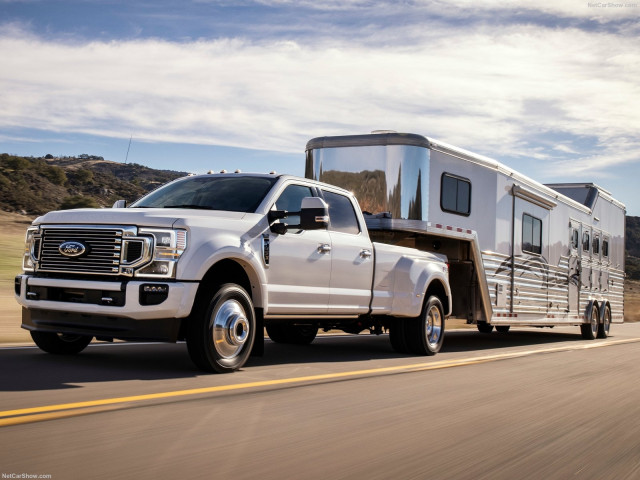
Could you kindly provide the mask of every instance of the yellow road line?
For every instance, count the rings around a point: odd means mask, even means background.
[[[472,365],[508,359],[520,358],[536,354],[597,348],[622,344],[640,342],[640,337],[631,339],[615,340],[529,350],[508,353],[422,363],[314,375],[209,387],[112,398],[10,410],[0,412],[0,427],[67,417],[106,410],[98,408],[146,401],[198,395],[298,383],[304,383],[353,377],[360,377],[388,373],[404,373],[448,368]]]

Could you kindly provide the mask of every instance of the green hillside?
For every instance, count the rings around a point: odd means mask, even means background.
[[[0,154],[0,209],[34,216],[49,211],[64,208],[93,207],[110,207],[117,199],[124,199],[130,202],[162,184],[187,174],[183,172],[156,170],[136,164],[125,164],[104,160],[100,157],[85,155],[75,157],[55,158],[51,156],[37,158],[12,156],[8,154]]]

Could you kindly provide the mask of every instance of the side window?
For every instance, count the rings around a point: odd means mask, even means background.
[[[594,234],[593,241],[593,246],[592,251],[594,255],[598,255],[600,250],[600,244],[599,237],[595,235]]]
[[[522,250],[531,253],[538,254],[542,254],[542,221],[539,219],[527,214],[523,214],[522,231]]]
[[[579,237],[578,230],[574,228],[573,227],[571,234],[571,249],[573,250],[577,250],[579,245]]]
[[[609,242],[608,238],[603,238],[602,247],[602,254],[603,258],[608,258],[609,256]]]
[[[441,208],[443,211],[466,216],[470,215],[471,188],[471,184],[469,180],[446,173],[443,173],[441,180]]]
[[[331,192],[323,191],[324,197],[329,207],[330,226],[329,229],[333,231],[351,234],[358,234],[360,230],[355,212],[352,204],[349,198],[345,196]]]
[[[589,252],[590,250],[590,237],[589,232],[585,232],[583,233],[582,242],[582,247],[584,252]]]
[[[314,196],[313,195],[310,187],[301,185],[288,185],[279,197],[274,205],[276,210],[284,210],[292,212],[299,212],[301,207],[302,198]],[[298,214],[294,216],[290,216],[283,220],[283,222],[289,225],[300,225],[300,218]]]

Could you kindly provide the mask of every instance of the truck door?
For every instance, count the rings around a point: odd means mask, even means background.
[[[331,239],[328,230],[302,231],[298,228],[290,228],[284,236],[267,231],[268,264],[266,265],[268,301],[268,314],[326,314],[329,298],[329,288],[331,269]],[[314,195],[308,185],[290,184],[283,191],[272,208],[278,210],[285,210],[295,212],[300,210],[302,198]],[[291,225],[299,225],[300,221],[298,216],[291,216],[281,221]]]
[[[569,257],[568,268],[568,299],[569,311],[575,313],[579,312],[579,294],[581,277],[580,246],[580,223],[572,221],[570,225]]]
[[[354,206],[350,197],[324,190],[322,194],[329,207],[330,226],[329,233],[331,237],[332,253],[329,306],[328,310],[330,314],[363,314],[369,311],[372,284],[374,253],[370,239],[361,226]]]

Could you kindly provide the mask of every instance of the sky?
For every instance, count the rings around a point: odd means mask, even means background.
[[[626,204],[628,215],[640,215],[640,0],[609,2],[562,0],[395,0],[178,0],[65,0],[0,0],[0,152],[26,156],[97,154],[109,160],[142,164],[150,167],[200,173],[210,170],[276,171],[303,175],[305,142],[318,136],[360,134],[381,129],[421,134],[495,159],[541,182],[594,182]]]

